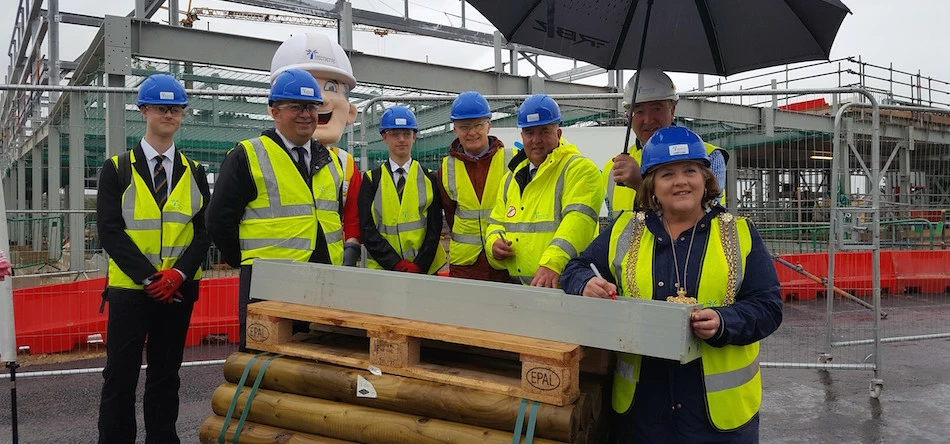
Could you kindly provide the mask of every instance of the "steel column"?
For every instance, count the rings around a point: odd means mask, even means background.
[[[82,93],[72,92],[69,97],[69,196],[69,209],[74,210],[84,209],[85,172],[84,157],[84,102]],[[84,270],[85,260],[85,227],[83,214],[71,213],[69,217],[70,249],[70,262],[69,266],[71,271],[77,271]]]

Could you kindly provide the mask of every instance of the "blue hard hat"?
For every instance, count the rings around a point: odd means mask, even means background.
[[[517,126],[523,128],[546,125],[555,122],[560,123],[562,119],[559,107],[555,101],[547,95],[541,94],[536,94],[529,97],[519,106]]]
[[[641,174],[645,175],[655,167],[667,163],[685,160],[694,160],[701,161],[708,167],[710,163],[703,140],[695,133],[684,127],[676,126],[671,126],[658,130],[652,135],[643,148],[641,160]]]
[[[416,118],[411,110],[405,106],[392,106],[385,111],[382,115],[379,128],[380,134],[387,130],[394,129],[410,129],[414,131],[418,131],[418,127]]]
[[[451,109],[451,114],[450,118],[452,121],[459,120],[481,118],[486,118],[491,116],[491,111],[487,100],[479,93],[475,91],[468,91],[460,94],[453,102]]]
[[[292,100],[310,102],[323,103],[322,97],[318,83],[310,73],[299,69],[290,69],[280,73],[273,81],[268,99],[269,104],[281,100]]]
[[[171,105],[188,106],[188,101],[185,90],[181,84],[173,77],[167,74],[154,74],[145,79],[140,86],[138,93],[136,104],[137,106],[148,105]]]

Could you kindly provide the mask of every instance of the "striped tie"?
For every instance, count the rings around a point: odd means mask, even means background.
[[[396,169],[396,173],[400,174],[399,180],[398,180],[396,185],[397,193],[401,199],[406,182],[406,172],[402,167]]]
[[[156,158],[156,164],[153,173],[154,195],[159,208],[163,208],[168,196],[167,176],[163,164],[165,156],[159,154]]]

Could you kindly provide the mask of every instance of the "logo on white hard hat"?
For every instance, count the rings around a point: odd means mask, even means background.
[[[672,156],[685,155],[689,154],[689,146],[686,144],[675,144],[669,146],[669,155]]]
[[[311,48],[306,49],[307,55],[310,60],[318,61],[335,65],[338,63],[335,57],[321,55],[321,51]],[[330,53],[332,54],[332,50]]]
[[[174,100],[175,96],[174,97],[174,92],[170,91],[162,91],[158,93],[161,100]]]

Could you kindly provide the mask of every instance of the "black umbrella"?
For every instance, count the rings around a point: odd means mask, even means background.
[[[649,67],[670,71],[704,73],[726,76],[740,72],[781,64],[829,58],[832,43],[845,16],[851,11],[839,0],[467,0],[511,42],[523,44],[594,64],[608,69]],[[624,152],[629,143],[629,122]],[[634,84],[634,104],[638,85]]]
[[[591,63],[609,69],[635,69],[641,66],[679,72],[703,73],[724,76],[764,67],[809,60],[828,59],[832,43],[849,8],[838,0],[502,0],[467,0],[511,42],[522,44]],[[646,46],[640,61],[641,46]]]

